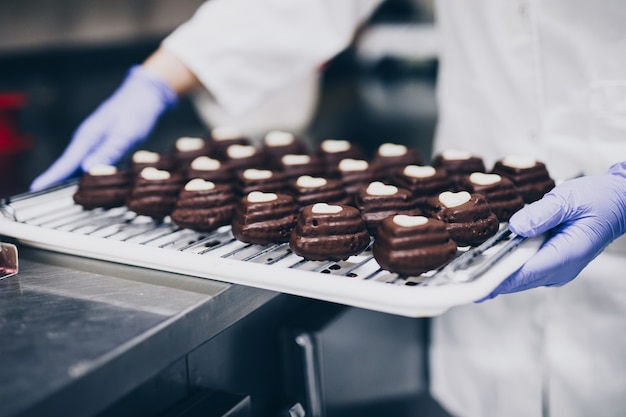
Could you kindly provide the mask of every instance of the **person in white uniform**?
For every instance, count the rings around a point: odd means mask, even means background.
[[[509,228],[525,237],[547,232],[550,237],[538,253],[491,294],[497,298],[453,309],[433,321],[430,354],[431,392],[452,415],[466,417],[623,416],[626,407],[626,251],[618,238],[626,232],[626,25],[626,3],[619,0],[520,0],[512,2],[493,0],[440,0],[436,5],[436,16],[442,44],[438,82],[439,119],[434,150],[463,149],[484,157],[487,167],[500,157],[513,154],[530,155],[546,163],[553,177],[565,181],[539,201],[524,208],[511,219]],[[128,149],[145,138],[161,113],[175,102],[177,96],[203,87],[228,114],[246,114],[283,86],[314,73],[320,65],[349,44],[358,26],[372,13],[379,1],[349,0],[213,0],[203,5],[194,17],[167,37],[159,50],[141,66],[133,68],[120,88],[80,126],[64,154],[30,186],[36,191],[99,163],[116,163]]]

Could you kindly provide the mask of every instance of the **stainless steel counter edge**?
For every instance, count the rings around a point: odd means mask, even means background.
[[[253,288],[55,253],[18,245],[20,252],[20,274],[0,281],[0,416],[56,415],[60,411],[65,416],[80,416],[93,415],[143,383],[169,365],[279,295],[274,292]]]

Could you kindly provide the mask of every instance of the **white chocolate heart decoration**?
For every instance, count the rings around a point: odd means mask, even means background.
[[[158,153],[145,150],[138,150],[133,154],[132,158],[133,162],[138,163],[155,163],[159,161],[160,157]]]
[[[232,144],[227,149],[227,154],[229,158],[234,159],[240,159],[247,158],[253,156],[256,152],[256,148],[251,145],[246,145]]]
[[[242,132],[237,128],[233,126],[219,126],[212,129],[211,133],[211,137],[216,141],[223,141],[235,139],[242,137]]]
[[[502,164],[509,167],[513,168],[522,169],[526,169],[531,168],[535,166],[537,161],[533,158],[528,156],[518,155],[511,155],[506,157],[502,160]]]
[[[175,145],[176,149],[181,152],[186,152],[195,151],[200,149],[204,146],[205,142],[202,138],[194,137],[182,137],[176,140]]]
[[[369,165],[367,161],[363,160],[359,160],[348,158],[344,158],[346,159],[342,159],[338,165],[339,170],[343,172],[363,171],[367,170]]]
[[[454,149],[450,149],[441,153],[442,157],[447,160],[465,160],[470,159],[472,155],[468,152],[463,150]]]
[[[393,216],[393,222],[398,225],[404,227],[412,227],[426,224],[428,222],[428,218],[424,216],[413,216],[401,214]]]
[[[439,197],[439,201],[446,207],[450,208],[459,206],[469,201],[471,197],[470,193],[466,191],[456,192],[445,191],[445,192],[440,193]]]
[[[221,165],[220,161],[214,159],[207,156],[199,156],[194,159],[191,163],[191,168],[195,170],[206,171],[216,171],[220,169]]]
[[[325,178],[308,176],[309,175],[304,175],[299,177],[296,181],[296,186],[303,188],[318,188],[326,185],[327,181]]]
[[[398,192],[398,188],[396,186],[390,185],[385,184],[379,181],[374,181],[369,184],[367,188],[367,194],[371,195],[380,196],[387,196],[394,195]]]
[[[282,163],[285,165],[305,165],[311,162],[311,157],[308,155],[300,154],[285,154],[281,159]]]
[[[387,143],[383,143],[385,144],[380,145],[378,149],[378,154],[383,157],[396,157],[406,155],[408,150],[406,146],[399,144]]]
[[[312,212],[316,214],[333,214],[338,213],[342,211],[342,207],[337,205],[330,205],[326,203],[315,203],[313,207],[312,208]]]
[[[473,172],[469,177],[470,181],[475,184],[480,185],[491,185],[497,183],[501,181],[501,176],[497,174],[489,174],[478,172]]]
[[[335,153],[344,152],[350,149],[351,145],[347,140],[325,139],[321,144],[321,148],[324,152],[329,153]]]
[[[199,178],[194,178],[186,183],[184,189],[188,191],[202,191],[211,190],[215,188],[215,184],[213,182],[209,181]]]
[[[246,179],[251,180],[260,180],[267,179],[271,178],[273,174],[272,171],[268,170],[262,170],[251,168],[250,169],[246,169],[243,173],[243,177]]]
[[[277,131],[272,131],[266,134],[264,141],[266,145],[272,147],[287,146],[291,144],[295,141],[295,137],[292,133],[284,131],[280,131],[276,130]]]
[[[415,178],[424,178],[434,176],[436,172],[435,168],[431,166],[426,166],[408,165],[404,168],[403,173],[404,175]]]
[[[254,203],[270,202],[271,201],[277,200],[278,196],[274,193],[268,193],[257,191],[253,191],[248,194],[247,198],[249,202]]]
[[[117,167],[111,165],[107,165],[99,164],[101,165],[96,165],[90,169],[89,169],[88,173],[93,176],[106,176],[113,175],[118,172],[117,171]]]
[[[140,174],[142,178],[149,180],[168,180],[171,176],[170,172],[165,170],[160,170],[156,168],[152,167],[147,167],[142,170]]]

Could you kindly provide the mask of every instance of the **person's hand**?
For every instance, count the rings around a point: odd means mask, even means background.
[[[486,298],[492,298],[500,294],[515,292],[541,286],[560,286],[575,278],[581,270],[615,239],[626,232],[626,161],[613,166],[606,175],[582,177],[565,182],[555,188],[540,200],[529,205],[518,212],[510,219],[509,227],[513,232],[526,237],[534,236],[547,232],[549,237],[538,252]]]
[[[137,65],[131,68],[121,86],[86,119],[77,129],[69,145],[61,156],[43,173],[34,180],[30,187],[31,192],[46,188],[72,176],[80,169],[87,171],[92,167],[99,164],[114,164],[119,161],[126,151],[146,138],[163,111],[177,102],[177,94],[166,81],[142,66]]]

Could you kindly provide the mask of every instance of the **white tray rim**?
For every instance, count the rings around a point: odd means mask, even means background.
[[[53,251],[113,262],[254,287],[353,306],[387,313],[411,317],[437,316],[455,306],[472,303],[487,296],[502,282],[526,262],[540,247],[544,240],[543,236],[526,239],[478,278],[470,282],[432,286],[400,286],[308,271],[291,269],[206,255],[200,255],[112,240],[31,225],[0,216],[0,233],[14,238],[27,245]]]

